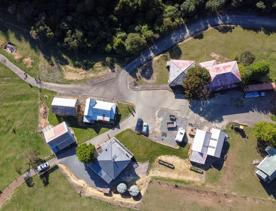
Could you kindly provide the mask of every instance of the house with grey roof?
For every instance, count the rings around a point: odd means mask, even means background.
[[[269,182],[268,183],[272,181],[276,178],[276,149],[271,147],[268,147],[264,150],[266,151],[268,155],[262,160],[256,168],[256,173],[259,178],[265,182]]]
[[[114,136],[113,138],[106,142],[98,148],[96,154],[95,159],[90,163],[86,165],[90,169],[100,177],[108,184],[109,184],[117,178],[127,167],[131,162],[133,157],[133,154],[121,143]]]

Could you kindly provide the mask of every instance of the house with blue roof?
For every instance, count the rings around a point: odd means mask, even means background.
[[[91,98],[87,98],[86,101],[84,113],[83,122],[86,123],[94,123],[98,121],[110,123],[114,123],[115,120],[117,107],[115,103],[108,102],[96,100]]]

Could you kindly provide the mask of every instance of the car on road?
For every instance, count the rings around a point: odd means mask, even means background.
[[[138,118],[135,128],[136,133],[141,134],[143,129],[143,120],[140,118]]]
[[[143,135],[148,136],[149,132],[149,127],[148,123],[144,122],[143,124],[142,133]]]
[[[255,91],[251,92],[247,92],[244,94],[244,98],[248,98],[246,99],[251,98],[263,97],[267,94],[265,92]]]
[[[177,142],[181,143],[182,142],[185,135],[185,129],[181,127],[178,129],[178,130],[175,140]]]
[[[40,174],[41,173],[49,169],[50,167],[49,163],[48,162],[44,162],[46,163],[43,163],[37,166],[37,170]]]

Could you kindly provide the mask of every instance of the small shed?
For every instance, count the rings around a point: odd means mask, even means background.
[[[54,97],[54,98],[51,105],[52,111],[54,113],[59,116],[77,116],[77,104],[78,100],[73,98],[72,98]]]
[[[74,136],[72,132],[65,122],[63,122],[53,127],[48,127],[44,129],[43,130],[43,134],[46,142],[53,152],[56,154],[62,150],[76,143],[75,137]]]
[[[260,163],[256,168],[256,173],[259,178],[265,182],[269,183],[275,179],[276,177],[276,149],[272,148],[267,148],[266,151],[268,154]]]

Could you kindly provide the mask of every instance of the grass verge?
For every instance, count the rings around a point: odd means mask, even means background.
[[[188,147],[176,149],[157,143],[152,141],[146,137],[137,134],[133,131],[131,129],[127,129],[116,136],[120,142],[121,142],[133,153],[135,157],[138,162],[144,162],[149,160],[151,164],[152,163],[154,162],[156,158],[162,155],[175,155],[181,158],[187,158],[188,156]]]

